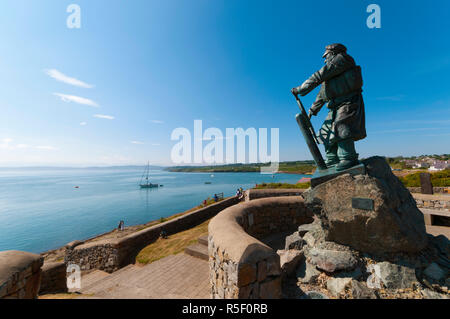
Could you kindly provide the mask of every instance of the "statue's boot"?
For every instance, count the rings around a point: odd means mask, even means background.
[[[339,162],[338,154],[337,153],[338,149],[338,145],[335,143],[336,144],[329,145],[325,145],[325,149],[326,157],[325,163],[328,169],[336,166]]]
[[[339,164],[336,165],[336,169],[337,171],[341,171],[352,167],[358,164],[359,164],[358,158],[358,154],[357,154],[355,149],[354,142],[352,139],[347,139],[337,143],[337,155],[339,159]]]

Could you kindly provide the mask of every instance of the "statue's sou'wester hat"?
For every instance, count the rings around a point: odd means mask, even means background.
[[[325,58],[328,53],[332,52],[336,54],[340,53],[344,53],[348,50],[347,49],[344,45],[339,43],[335,43],[335,44],[328,45],[326,46],[326,50],[322,57]]]

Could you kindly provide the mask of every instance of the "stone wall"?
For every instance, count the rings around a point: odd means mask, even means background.
[[[433,187],[433,193],[437,194],[441,194],[445,193],[445,190],[448,190],[450,187]],[[421,193],[421,187],[407,187],[408,190],[412,193]]]
[[[47,294],[59,293],[63,293],[67,292],[66,265],[62,262],[52,262],[48,263],[44,263],[44,265],[42,268],[42,276],[40,288],[39,293],[40,295]]]
[[[112,272],[121,268],[119,256],[119,246],[120,240],[114,239],[91,242],[88,243],[78,242],[72,242],[66,245],[66,250],[64,260],[64,264],[69,265],[74,264],[79,266],[82,271],[86,270],[97,269],[103,270],[108,272]]]
[[[280,257],[273,249],[262,242],[264,238],[274,234],[296,229],[299,225],[313,222],[312,214],[308,212],[301,197],[280,197],[259,199],[246,202],[227,208],[211,220],[209,227],[208,245],[210,269],[211,297],[215,299],[219,298],[234,299],[245,299],[249,298],[258,299],[281,298],[281,280]]]
[[[412,194],[416,202],[418,208],[423,208],[450,211],[450,196],[448,195],[437,195],[419,194],[416,193]]]
[[[245,191],[245,200],[247,201],[262,198],[272,197],[289,196],[299,196],[306,190],[304,189],[250,189]]]
[[[161,231],[165,231],[168,235],[176,233],[196,226],[211,218],[224,209],[233,205],[239,202],[236,197],[231,197],[219,202],[160,224],[152,226],[119,239],[114,239],[90,242],[86,243],[78,241],[72,242],[66,245],[65,264],[75,264],[80,266],[81,270],[99,269],[109,272],[115,271],[131,263],[134,263],[137,255],[141,250],[159,238]]]
[[[41,267],[43,264],[43,258],[39,255],[26,252],[16,251],[2,251],[0,254],[0,299],[33,299],[37,298],[41,280]]]

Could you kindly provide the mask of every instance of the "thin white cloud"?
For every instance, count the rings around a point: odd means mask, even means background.
[[[428,134],[423,136],[449,136],[450,134],[450,133],[441,133],[439,134]]]
[[[378,97],[375,99],[382,101],[400,101],[404,100],[405,96],[406,95],[401,94],[397,94],[399,95],[389,96]]]
[[[160,146],[160,144],[158,143],[153,143],[152,146]]]
[[[93,88],[94,86],[72,77],[70,77],[55,69],[50,69],[48,70],[44,70],[47,75],[56,80],[67,84],[83,88]]]
[[[431,128],[420,128],[402,129],[385,130],[381,131],[373,131],[369,133],[371,134],[390,133],[396,133],[411,132],[422,131],[437,130],[441,130],[444,128],[440,128],[435,127]]]
[[[86,126],[87,124],[87,122],[80,122],[80,126]]]
[[[158,120],[151,120],[152,123],[159,124],[164,124],[164,121]]]
[[[113,116],[100,114],[96,114],[92,116],[98,118],[103,119],[113,120],[116,118]]]
[[[60,93],[53,93],[53,95],[57,96],[63,101],[67,103],[72,102],[79,104],[85,105],[93,107],[99,107],[99,105],[95,102],[89,99],[77,96],[64,94]]]
[[[37,146],[34,148],[41,150],[56,150],[58,149],[52,146]]]
[[[5,149],[10,149],[11,147],[10,143],[14,140],[10,138],[5,138],[3,139],[2,139],[0,144],[0,148]]]
[[[9,138],[4,138],[0,140],[0,149],[14,150],[21,149],[28,149],[32,148],[40,150],[57,150],[57,148],[49,145],[34,146],[27,144],[19,143],[21,144],[14,144],[12,143],[13,139]]]
[[[140,141],[131,141],[132,144],[143,145],[144,143]]]

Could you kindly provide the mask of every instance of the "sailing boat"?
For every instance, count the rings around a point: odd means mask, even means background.
[[[154,184],[150,183],[149,178],[149,174],[150,168],[149,161],[148,164],[141,178],[140,185],[141,188],[155,188],[160,186],[158,184]],[[145,179],[144,177],[145,175]]]

